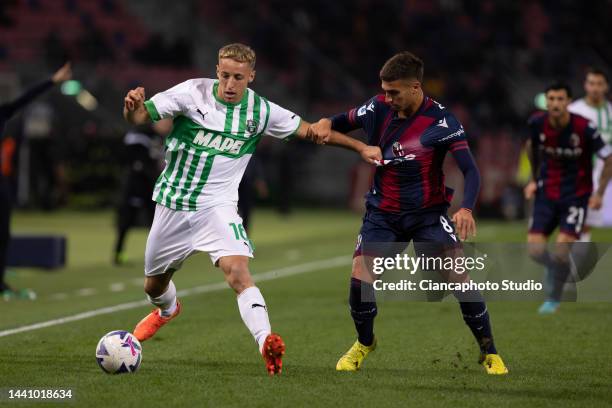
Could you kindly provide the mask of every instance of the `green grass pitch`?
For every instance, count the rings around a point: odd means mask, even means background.
[[[265,281],[258,283],[268,304],[273,329],[283,335],[288,347],[282,377],[269,378],[252,338],[241,321],[233,293],[228,289],[183,297],[183,314],[143,345],[143,364],[134,375],[106,376],[95,363],[95,347],[99,338],[109,330],[131,329],[151,308],[144,306],[0,338],[0,389],[5,392],[9,388],[72,388],[76,405],[89,407],[250,406],[454,406],[612,406],[612,303],[563,304],[558,316],[538,317],[535,303],[489,303],[497,345],[511,372],[505,377],[487,376],[477,362],[477,347],[455,303],[383,302],[375,325],[380,344],[359,373],[335,373],[335,361],[354,342],[354,328],[347,309],[349,263],[360,221],[360,215],[329,211],[298,211],[286,218],[267,211],[256,212],[251,237],[256,246],[256,258],[251,264],[253,274],[346,255],[348,264]],[[21,269],[9,274],[9,282],[20,287],[31,287],[39,294],[36,301],[20,300],[0,303],[0,331],[142,299],[142,265],[146,232],[142,229],[133,232],[128,239],[128,256],[133,264],[117,268],[110,264],[114,236],[111,213],[64,213],[52,214],[16,214],[12,224],[14,233],[47,232],[66,234],[69,240],[68,267],[55,273]],[[207,255],[201,254],[190,259],[174,277],[179,290],[223,281],[221,272],[213,267]],[[479,240],[524,241],[526,226],[522,223],[484,223],[479,223]],[[11,402],[3,399],[2,406],[42,406],[37,402]],[[596,230],[595,239],[612,241],[611,234]]]

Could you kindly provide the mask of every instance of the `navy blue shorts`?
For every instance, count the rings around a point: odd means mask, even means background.
[[[437,248],[439,243],[445,248],[461,248],[461,243],[453,223],[447,215],[447,208],[435,209],[418,213],[394,214],[382,211],[369,205],[363,219],[363,223],[357,239],[357,245],[353,256],[366,255],[380,256],[384,254],[378,253],[379,243],[408,243],[413,241],[417,247],[419,243],[435,244],[423,246]],[[390,252],[397,252],[397,246],[389,246],[394,249]],[[376,253],[369,253],[368,247],[372,248]]]
[[[538,194],[535,200],[532,217],[530,221],[529,233],[540,233],[549,236],[554,230],[558,226],[561,232],[579,238],[583,229],[587,214],[589,196],[585,196],[557,201],[548,200],[543,194]]]

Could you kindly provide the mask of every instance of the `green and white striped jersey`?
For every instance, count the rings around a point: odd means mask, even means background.
[[[571,112],[582,116],[593,122],[593,123],[601,133],[602,139],[608,144],[612,144],[612,104],[608,100],[600,107],[594,107],[588,104],[584,98],[581,98],[571,103],[567,109]]]
[[[227,203],[238,203],[238,187],[248,163],[262,135],[268,135],[282,139],[292,136],[300,125],[301,117],[261,97],[251,89],[247,89],[241,101],[236,103],[225,102],[217,96],[218,80],[202,78],[188,80],[154,96],[145,102],[145,107],[154,121],[173,117],[173,129],[166,139],[165,168],[157,180],[152,200],[171,209],[193,211]]]

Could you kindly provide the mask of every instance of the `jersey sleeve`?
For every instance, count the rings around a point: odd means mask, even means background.
[[[172,118],[184,113],[187,111],[187,107],[193,104],[193,99],[191,95],[192,81],[188,80],[173,87],[165,91],[158,93],[144,103],[145,107],[153,121],[157,121],[161,119]]]
[[[427,129],[423,135],[422,140],[424,145],[447,148],[449,151],[453,152],[464,149],[469,149],[465,130],[459,121],[451,114],[447,114],[435,122]]]
[[[583,102],[579,99],[580,100],[575,100],[570,103],[567,108],[570,113],[572,113],[585,116],[584,115],[581,111],[581,102]]]
[[[461,207],[472,210],[474,208],[480,188],[480,173],[473,157],[470,151],[465,130],[459,121],[450,113],[446,112],[443,116],[437,119],[424,133],[421,140],[424,145],[451,152],[451,153],[464,176],[464,194]]]
[[[280,139],[285,139],[295,134],[301,122],[301,117],[298,115],[278,105],[268,101],[266,101],[268,106],[269,114],[268,120],[264,132],[264,134]]]
[[[373,97],[360,106],[353,108],[346,112],[340,113],[335,115],[330,118],[332,122],[332,129],[342,133],[346,133],[358,129],[366,129],[368,121],[374,121],[377,99],[377,97]]]
[[[525,142],[529,139],[534,147],[540,143],[540,139],[539,136],[541,127],[541,123],[544,113],[542,112],[537,112],[532,114],[527,121],[527,135],[523,138]]]
[[[585,129],[585,136],[590,142],[592,153],[596,154],[599,158],[604,159],[612,155],[612,146],[604,142],[602,138],[599,130],[597,129],[595,124],[591,122]]]

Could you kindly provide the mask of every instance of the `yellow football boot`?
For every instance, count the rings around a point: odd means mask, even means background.
[[[376,349],[377,342],[375,338],[371,346],[365,346],[357,340],[347,352],[341,357],[337,363],[336,368],[337,371],[356,371],[360,369],[364,359],[368,354]]]
[[[508,373],[508,370],[503,361],[501,357],[497,354],[488,354],[481,356],[480,362],[485,368],[487,374],[496,375],[504,375]]]

